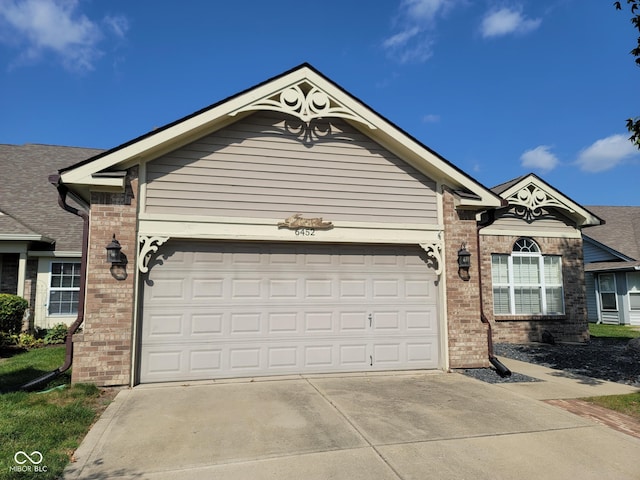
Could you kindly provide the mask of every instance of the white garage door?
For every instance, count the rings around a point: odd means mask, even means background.
[[[154,382],[307,373],[436,368],[440,366],[436,275],[426,264],[426,254],[417,246],[400,246],[231,243],[170,243],[162,247],[144,283],[144,299],[141,338],[140,382]]]

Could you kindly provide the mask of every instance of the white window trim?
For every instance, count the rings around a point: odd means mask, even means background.
[[[597,278],[598,284],[598,300],[599,306],[601,311],[610,312],[619,312],[619,306],[617,290],[617,275],[614,273],[600,273]],[[613,309],[604,308],[602,304],[602,293],[613,293],[615,302],[615,308]],[[611,275],[613,278],[613,291],[609,290],[603,291],[600,279],[604,275]]]
[[[52,284],[54,276],[53,273],[53,264],[55,263],[68,264],[66,263],[78,264],[82,263],[75,259],[69,260],[68,259],[64,260],[52,260],[49,264],[49,277],[47,293],[45,313],[47,317],[69,317],[76,314],[73,312],[55,313],[51,313],[49,309],[50,308],[51,296],[52,292],[56,291],[65,292],[79,292],[80,287],[53,287]]]
[[[558,285],[554,284],[548,287],[560,287],[562,292],[562,312],[558,312],[548,313],[547,298],[547,289],[544,259],[546,257],[558,257],[560,261],[561,276],[562,274],[562,256],[558,255],[543,255],[541,252],[537,243],[532,241],[539,251],[535,252],[512,251],[508,254],[493,254],[507,256],[508,272],[508,283],[494,283],[492,287],[508,288],[509,294],[509,305],[510,313],[495,313],[495,300],[494,303],[494,315],[499,316],[554,316],[558,317],[566,314],[564,294],[564,286],[563,282]],[[515,285],[513,261],[514,257],[522,257],[537,258],[539,278],[539,283],[529,285],[525,284]],[[541,313],[516,313],[515,293],[516,287],[527,287],[540,288],[541,306]]]
[[[627,294],[629,297],[628,301],[628,305],[629,311],[633,312],[640,311],[640,308],[631,308],[631,296],[640,296],[640,290],[632,290],[630,285],[632,284],[631,277],[635,275],[640,276],[640,272],[627,272],[626,275],[627,290]]]

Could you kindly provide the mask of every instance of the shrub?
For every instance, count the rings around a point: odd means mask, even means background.
[[[11,334],[15,334],[19,333],[22,327],[23,316],[28,306],[28,302],[24,299],[18,296],[9,294],[0,294],[0,332]]]
[[[44,340],[38,339],[33,335],[28,333],[20,333],[17,337],[17,344],[20,346],[28,349],[31,348],[42,346]]]
[[[44,344],[48,345],[53,344],[60,344],[65,342],[68,330],[67,325],[60,323],[47,330],[44,336]]]

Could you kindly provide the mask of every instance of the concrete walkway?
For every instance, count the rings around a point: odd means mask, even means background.
[[[504,363],[517,372],[539,378],[544,382],[512,384],[489,384],[457,374],[410,372],[371,375],[315,376],[200,383],[188,385],[159,385],[138,387],[120,392],[74,454],[77,460],[66,469],[64,479],[270,479],[459,479],[599,479],[604,478],[639,479],[637,462],[640,440],[541,401],[545,400],[637,391],[631,387],[592,380],[504,359]]]

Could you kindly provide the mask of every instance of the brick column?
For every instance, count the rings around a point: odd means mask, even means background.
[[[135,261],[137,246],[137,195],[138,189],[137,168],[129,170],[126,179],[126,188],[124,193],[91,192],[89,243],[85,317],[81,333],[74,335],[74,358],[72,368],[72,381],[95,383],[102,386],[128,385],[131,378],[131,363],[132,333],[134,314],[134,280],[137,274]],[[114,232],[122,247],[122,252],[127,256],[126,279],[115,279],[106,260],[106,246],[112,239]]]
[[[445,189],[443,196],[444,224],[444,232],[446,255],[445,259],[447,311],[449,358],[450,368],[475,368],[488,366],[487,327],[481,321],[477,243],[476,238],[477,232],[475,216],[475,212],[455,209],[453,194]],[[470,280],[466,281],[459,278],[457,264],[457,253],[463,243],[467,243],[467,249],[471,254]]]

